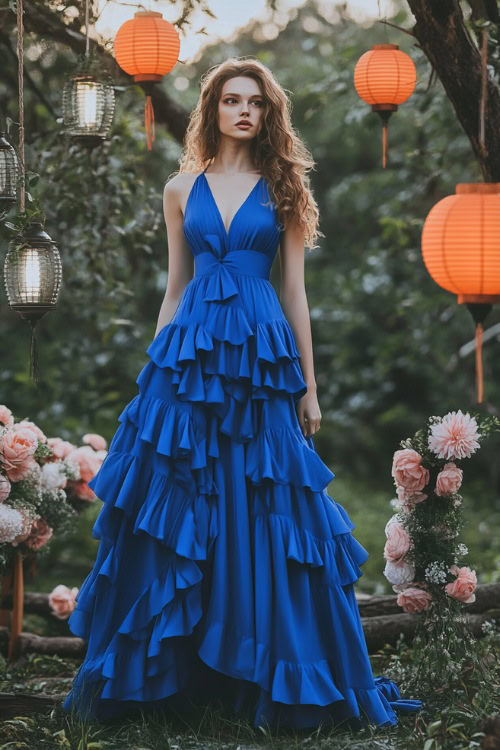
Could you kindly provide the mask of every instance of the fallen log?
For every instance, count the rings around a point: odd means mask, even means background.
[[[19,655],[29,652],[51,655],[70,656],[75,657],[84,656],[87,646],[86,640],[76,637],[67,637],[63,636],[51,637],[46,637],[27,632],[21,632],[19,638]],[[0,650],[5,656],[8,643],[9,632],[6,627],[0,627]]]
[[[34,713],[50,711],[57,707],[61,706],[65,696],[40,694],[36,695],[32,695],[28,693],[12,693],[0,692],[0,719],[4,720],[20,716],[25,716]]]
[[[398,614],[402,614],[404,610],[396,603],[397,595],[370,595],[356,592],[356,599],[362,617],[368,617]],[[466,613],[476,614],[500,607],[500,583],[493,584],[478,584],[475,589],[476,601],[470,605],[466,605]],[[24,612],[44,616],[55,617],[48,601],[48,594],[40,592],[24,592]],[[12,605],[12,595],[10,594],[0,601],[0,608],[10,609]]]

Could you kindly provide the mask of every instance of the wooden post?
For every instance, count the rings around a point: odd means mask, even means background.
[[[12,571],[8,570],[1,578],[0,603],[0,626],[9,627],[10,621],[10,607],[1,607],[6,597],[8,597],[12,590]]]

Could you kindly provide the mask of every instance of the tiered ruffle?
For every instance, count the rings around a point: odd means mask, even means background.
[[[235,308],[216,308],[206,323],[166,325],[147,350],[151,358],[137,380],[141,391],[119,415],[120,424],[99,472],[89,484],[104,504],[92,534],[101,541],[94,568],[82,585],[69,624],[73,633],[88,640],[88,653],[63,707],[69,710],[75,703],[81,716],[103,718],[108,711],[126,711],[130,701],[146,706],[183,692],[196,680],[196,659],[235,681],[234,707],[243,702],[249,683],[257,693],[250,710],[254,726],[267,722],[306,728],[355,718],[383,726],[398,723],[393,709],[418,710],[421,701],[401,701],[396,685],[384,677],[373,679],[352,584],[359,578],[368,553],[351,534],[354,525],[343,508],[325,490],[333,476],[291,417],[280,424],[273,422],[274,407],[285,411],[305,389],[298,363],[298,352],[286,322],[275,320],[252,329]],[[236,627],[233,621],[239,600],[247,611]]]

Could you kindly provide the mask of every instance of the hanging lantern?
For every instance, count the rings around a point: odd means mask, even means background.
[[[19,178],[20,174],[18,157],[14,149],[7,139],[4,130],[0,134],[0,210],[8,212],[17,199],[17,191]]]
[[[155,139],[154,120],[154,112],[151,100],[152,88],[155,82],[159,82],[163,76],[171,71],[177,62],[180,48],[180,38],[174,25],[164,19],[160,12],[150,11],[137,11],[133,18],[125,22],[118,30],[114,43],[114,52],[117,62],[124,71],[133,77],[134,81],[142,84],[146,92],[145,109],[145,127],[148,151],[152,149],[152,143]]]
[[[31,326],[31,340],[30,375],[38,381],[38,366],[35,335],[35,325],[44,315],[55,308],[62,279],[62,269],[60,256],[56,244],[44,230],[41,222],[31,221],[17,241],[11,242],[4,263],[4,283],[10,308],[20,314],[23,319],[27,319]]]
[[[432,207],[424,223],[421,240],[423,260],[430,275],[439,286],[457,295],[457,302],[467,306],[476,324],[475,340],[476,362],[477,402],[481,404],[483,396],[482,345],[483,324],[493,305],[500,302],[500,262],[499,258],[500,236],[500,183],[464,183],[456,185],[456,194],[445,197]]]
[[[115,92],[110,80],[99,80],[98,75],[90,70],[95,66],[95,62],[88,57],[80,61],[77,68],[65,83],[63,89],[62,103],[63,113],[63,133],[83,144],[92,147],[101,143],[107,136],[112,123],[115,105]]]
[[[398,105],[407,100],[412,94],[416,84],[416,69],[412,59],[405,53],[399,49],[399,44],[374,44],[371,49],[363,54],[356,64],[354,71],[354,85],[359,96],[367,103],[372,105],[372,110],[378,114],[383,124],[383,168],[386,167],[387,133],[387,124],[392,113],[398,109]]]

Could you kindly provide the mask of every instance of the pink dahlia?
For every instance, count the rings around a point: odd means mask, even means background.
[[[478,440],[479,436],[477,421],[468,414],[463,414],[460,410],[451,412],[444,416],[440,422],[432,425],[428,441],[428,446],[439,458],[458,459],[469,457],[480,447]]]

